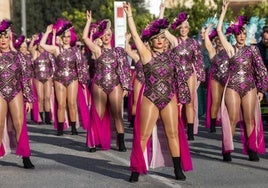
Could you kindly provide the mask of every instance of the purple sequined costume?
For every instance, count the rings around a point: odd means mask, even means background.
[[[178,42],[179,42],[178,46],[174,48],[174,52],[181,57],[179,62],[182,66],[186,76],[186,80],[188,80],[193,73],[195,68],[197,79],[198,80],[203,82],[204,80],[205,82],[205,75],[203,59],[202,53],[199,46],[198,42],[194,39],[190,38],[188,38],[185,40],[178,38]]]
[[[78,79],[79,83],[86,84],[89,77],[88,72],[88,67],[82,59],[81,53],[78,47],[70,47],[72,48],[64,49],[60,48],[60,53],[57,57],[55,63],[54,81],[60,82],[61,83],[66,87],[73,81]]]
[[[3,52],[1,57],[0,58],[0,95],[9,103],[22,89],[24,98],[27,102],[33,102],[33,98],[30,81],[32,71],[31,73],[28,68],[29,64],[27,62],[25,58],[25,56],[18,52],[15,52],[11,51],[9,52]]]
[[[106,49],[108,48],[103,48],[100,56],[95,62],[95,74],[94,76],[95,84],[101,87],[106,94],[110,94],[113,90],[116,85],[121,84],[122,88],[127,90],[130,89],[130,82],[131,78],[130,73],[130,65],[127,61],[126,56],[126,54],[123,48],[122,48],[116,47],[118,48]]]
[[[212,79],[218,82],[223,86],[225,85],[228,78],[228,73],[229,59],[228,55],[225,50],[220,50],[211,60],[211,66],[210,70],[212,75]]]
[[[179,102],[184,104],[190,101],[190,95],[188,86],[185,79],[185,75],[183,67],[179,64],[174,63],[179,57],[174,55],[170,50],[161,54],[156,57],[153,57],[151,61],[144,65],[143,66],[144,73],[145,79],[145,86],[143,95],[147,98],[153,103],[161,110],[169,103],[174,95],[178,93],[178,98]],[[173,59],[173,61],[170,60]]]
[[[265,66],[262,61],[260,53],[256,46],[245,46],[243,47],[237,50],[237,51],[235,55],[230,59],[229,64],[229,81],[227,87],[232,89],[236,91],[240,96],[241,97],[245,96],[248,92],[256,87],[258,91],[263,93],[267,90],[268,82],[268,77],[267,70]]]
[[[45,83],[53,74],[53,69],[55,61],[54,57],[49,53],[46,51],[42,53],[41,52],[40,56],[35,59],[33,64],[34,70],[34,78],[38,80],[43,83]]]

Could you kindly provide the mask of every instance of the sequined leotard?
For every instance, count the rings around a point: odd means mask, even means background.
[[[63,84],[66,88],[72,81],[77,80],[77,78],[80,83],[86,84],[89,77],[88,72],[88,66],[84,63],[86,62],[82,61],[81,53],[78,47],[70,47],[72,48],[64,49],[60,48],[61,52],[58,56],[57,56],[55,64],[54,80],[59,82]]]
[[[33,97],[30,83],[31,75],[31,71],[28,71],[27,66],[28,66],[27,62],[25,58],[20,52],[15,52],[11,51],[9,52],[3,52],[1,56],[0,57],[0,96],[8,102],[10,102],[21,90],[23,93],[24,99],[28,102],[33,102]]]
[[[34,78],[38,80],[43,83],[45,83],[48,79],[49,78],[53,75],[53,69],[55,62],[55,58],[49,53],[45,51],[46,52],[41,53],[40,56],[35,59],[33,64],[34,70]]]
[[[227,87],[232,89],[236,91],[240,96],[241,98],[247,94],[248,92],[256,87],[258,91],[263,93],[267,90],[268,84],[268,77],[267,70],[261,58],[260,52],[259,51],[256,47],[256,46],[251,45],[253,46],[245,46],[239,49],[235,47],[234,47],[236,51],[235,55],[230,59],[229,64],[229,81]]]
[[[116,85],[121,84],[122,88],[125,89],[129,89],[130,87],[130,82],[131,78],[130,73],[130,65],[127,61],[126,56],[126,54],[123,48],[122,48],[116,47],[118,48],[107,49],[109,48],[102,48],[102,53],[99,58],[95,61],[95,74],[94,76],[95,84],[101,87],[106,94],[110,94],[113,90]]]
[[[175,61],[178,57],[177,58],[173,57],[173,53],[171,51],[167,51],[157,56],[152,58],[151,61],[144,65],[143,66],[145,81],[144,96],[146,97],[153,103],[161,110],[169,103],[174,95],[179,91],[179,102],[184,103],[189,102],[190,100],[189,88],[185,80],[185,76],[184,71],[182,66],[176,64]]]

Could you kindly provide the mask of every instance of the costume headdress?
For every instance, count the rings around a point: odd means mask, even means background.
[[[109,19],[105,19],[101,21],[97,24],[97,26],[95,25],[91,26],[96,28],[95,34],[94,32],[93,36],[93,40],[95,40],[97,38],[101,38],[107,30],[111,29],[111,21]]]
[[[9,28],[11,27],[12,23],[11,21],[5,19],[1,21],[0,24],[0,33],[4,32],[5,31]]]
[[[229,27],[226,29],[226,33],[225,34],[227,35],[232,34],[237,35],[241,33],[244,29],[246,29],[245,25],[247,24],[247,18],[244,16],[238,16],[237,21],[238,22],[232,23],[231,23]]]
[[[173,23],[171,24],[171,28],[174,30],[179,26],[185,21],[188,20],[189,16],[186,12],[180,12],[182,13],[178,13],[177,17],[175,18]]]
[[[17,49],[19,49],[21,45],[25,42],[27,41],[25,41],[26,37],[24,35],[20,35],[15,41],[14,43],[14,47]]]
[[[169,24],[166,18],[161,18],[163,19],[158,19],[152,22],[144,29],[143,28],[141,39],[144,41],[148,41],[153,37],[163,33],[165,29],[167,29],[169,25]]]
[[[36,40],[34,41],[34,45],[35,45],[39,44],[42,38],[42,33],[39,33]]]
[[[54,29],[56,29],[56,35],[58,36],[62,35],[65,31],[71,28],[72,28],[72,23],[71,25],[70,21],[66,20],[61,19],[63,18],[58,18],[53,26]]]

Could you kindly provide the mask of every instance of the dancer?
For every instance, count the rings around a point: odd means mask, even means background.
[[[88,133],[87,143],[91,152],[96,152],[96,146],[99,146],[103,149],[110,149],[110,124],[109,111],[110,111],[116,127],[118,144],[120,153],[126,151],[124,140],[124,127],[122,115],[122,109],[123,97],[127,94],[130,89],[130,64],[128,63],[126,54],[123,48],[117,47],[115,48],[111,46],[112,34],[111,24],[110,20],[103,20],[99,23],[97,28],[92,32],[90,32],[90,36],[88,39],[88,34],[90,30],[90,26],[92,18],[91,11],[87,11],[87,21],[83,33],[83,39],[85,43],[90,49],[95,60],[95,70],[94,77],[92,81],[92,90],[91,88],[92,95],[91,118],[92,118],[91,127]]]
[[[204,34],[204,38],[205,46],[208,52],[211,64],[210,67],[207,90],[207,101],[206,124],[206,128],[210,128],[210,132],[216,132],[216,123],[217,117],[220,111],[220,106],[224,87],[227,79],[228,63],[229,58],[218,37],[217,33],[216,28],[213,28],[213,23],[210,23],[206,29]]]
[[[146,146],[158,118],[160,116],[163,122],[167,139],[173,162],[174,168],[175,178],[179,180],[185,180],[186,178],[182,170],[191,170],[192,168],[191,160],[187,141],[184,132],[182,125],[178,130],[178,103],[186,103],[190,101],[190,95],[186,80],[182,80],[185,77],[183,69],[180,65],[175,63],[179,57],[174,54],[169,50],[165,50],[165,41],[166,39],[164,31],[168,27],[168,23],[166,19],[159,19],[150,24],[143,32],[142,38],[148,41],[151,48],[151,51],[146,47],[137,32],[132,13],[131,7],[129,3],[124,3],[123,7],[126,13],[130,30],[141,60],[143,67],[145,79],[144,91],[139,97],[141,101],[138,105],[134,128],[134,136],[131,157],[131,170],[132,172],[129,181],[132,182],[137,182],[140,174],[143,173],[143,174],[147,173],[147,168],[145,160],[146,156],[143,155],[147,148]],[[156,157],[156,162],[160,162],[157,159],[161,155],[155,155],[154,150],[152,158]]]
[[[260,111],[259,104],[263,97],[263,93],[268,89],[268,77],[267,70],[263,62],[259,51],[255,45],[249,46],[245,45],[247,34],[245,18],[242,16],[238,17],[238,22],[233,24],[227,29],[227,33],[231,33],[235,36],[236,44],[232,45],[227,41],[222,31],[223,21],[228,7],[229,1],[223,0],[222,10],[217,27],[217,31],[222,44],[230,59],[229,62],[229,76],[223,96],[221,111],[223,120],[222,119],[223,142],[223,161],[232,161],[231,154],[234,147],[232,139],[235,133],[235,128],[238,121],[240,113],[242,114],[243,122],[245,128],[244,143],[244,150],[248,155],[250,161],[259,161],[258,153],[262,153],[265,152],[265,146],[263,135],[263,128]],[[227,117],[227,119],[223,118]]]
[[[190,27],[188,20],[188,16],[186,12],[182,12],[177,15],[177,19],[173,22],[171,26],[173,30],[179,30],[178,44],[175,48],[176,53],[180,56],[180,60],[178,63],[182,64],[183,68],[186,73],[186,77],[188,85],[190,90],[191,96],[191,102],[185,105],[187,126],[187,130],[188,140],[194,140],[194,134],[197,134],[198,130],[198,111],[197,90],[199,86],[200,82],[205,82],[205,73],[204,68],[203,57],[198,42],[194,39],[193,39],[188,36]]]
[[[42,37],[42,33],[38,35],[36,34],[32,36],[32,39],[29,46],[30,51],[32,55],[33,64],[34,72],[34,86],[36,90],[38,101],[38,109],[41,120],[40,124],[46,123],[47,124],[51,124],[51,103],[52,89],[53,81],[52,83],[53,70],[55,62],[55,59],[52,54],[46,51],[40,46],[40,42]],[[43,117],[43,112],[45,112],[45,120]]]
[[[11,22],[3,19],[0,23],[0,142],[0,156],[4,156],[6,154],[10,152],[10,146],[17,145],[16,151],[16,155],[22,156],[24,168],[29,169],[33,169],[34,167],[30,160],[30,149],[28,136],[26,122],[26,111],[29,112],[30,110],[30,105],[33,101],[33,99],[30,81],[30,76],[27,70],[27,63],[24,57],[21,53],[16,51],[12,51],[10,47],[12,42]],[[9,141],[14,141],[14,139],[16,143],[9,143]],[[10,117],[12,121],[8,121]],[[11,138],[14,134],[15,138]]]
[[[51,53],[56,57],[55,66],[55,71],[53,77],[56,96],[57,102],[57,118],[55,118],[54,123],[56,126],[58,131],[57,134],[59,136],[63,135],[64,123],[65,119],[66,101],[68,107],[69,117],[72,135],[76,135],[78,134],[76,126],[77,114],[77,99],[79,83],[84,89],[86,86],[88,78],[88,74],[87,65],[82,61],[81,52],[75,44],[77,37],[73,27],[70,22],[59,18],[54,25],[49,25],[41,40],[40,44],[42,48]],[[52,31],[54,26],[54,28],[56,31],[56,35],[59,37],[55,44],[50,45],[46,43],[48,36]]]

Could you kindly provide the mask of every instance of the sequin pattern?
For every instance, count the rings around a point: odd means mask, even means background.
[[[95,83],[96,84],[101,87],[106,94],[110,94],[116,85],[121,84],[121,88],[129,90],[130,88],[131,79],[130,72],[130,65],[127,60],[126,57],[126,53],[125,53],[123,48],[116,48],[108,49],[103,47],[101,56],[95,61],[95,73],[94,77]]]
[[[195,69],[197,78],[200,81],[205,81],[205,75],[203,59],[202,53],[199,46],[198,42],[194,39],[190,38],[188,38],[184,41],[179,38],[178,37],[179,44],[178,46],[174,48],[174,52],[181,57],[180,58],[180,62],[179,62],[183,68],[186,74],[186,79],[188,80],[190,76],[191,76]]]
[[[49,78],[53,75],[53,68],[55,61],[54,57],[52,55],[45,51],[46,52],[41,53],[39,57],[36,57],[38,58],[34,60],[34,78],[38,80],[43,83],[45,83],[48,79]]]
[[[227,87],[232,89],[236,91],[240,96],[241,97],[245,96],[251,89],[257,88],[258,91],[264,93],[268,88],[268,77],[267,70],[261,58],[259,50],[254,46],[245,46],[237,50],[236,54],[230,59],[229,74],[229,81]]]
[[[135,70],[136,78],[142,85],[145,81],[144,80],[145,78],[144,77],[143,66],[141,61],[137,61],[139,62],[135,63]]]
[[[223,87],[226,83],[228,78],[228,73],[229,59],[228,55],[225,50],[220,50],[211,60],[211,66],[210,70],[212,74],[212,79],[213,79],[219,82]]]
[[[25,58],[21,53],[17,52],[10,51],[10,52],[3,53],[0,57],[0,95],[8,102],[9,102],[21,91],[22,91],[24,98],[25,101],[29,102],[33,102],[33,97],[30,82],[31,74],[27,69],[27,62]]]
[[[54,80],[55,80],[61,83],[66,87],[73,81],[78,79],[79,83],[86,84],[89,77],[88,71],[88,67],[84,61],[82,61],[81,53],[78,47],[71,47],[71,48],[65,49],[61,49],[61,52],[56,59],[55,65]]]
[[[178,80],[184,77],[183,67],[182,69],[181,65],[179,70],[177,65],[171,59],[171,55],[170,51],[168,51],[156,56],[158,57],[153,57],[151,61],[144,65],[143,66],[144,73],[145,79],[145,87],[143,95],[155,104],[160,110],[164,108],[171,100],[174,95],[178,92],[178,86],[182,86],[184,84],[176,84],[181,82]],[[189,89],[185,81],[184,87],[186,85],[186,91],[188,91],[188,98],[189,96]],[[183,95],[186,96],[186,94]],[[182,102],[184,101],[179,101]]]

